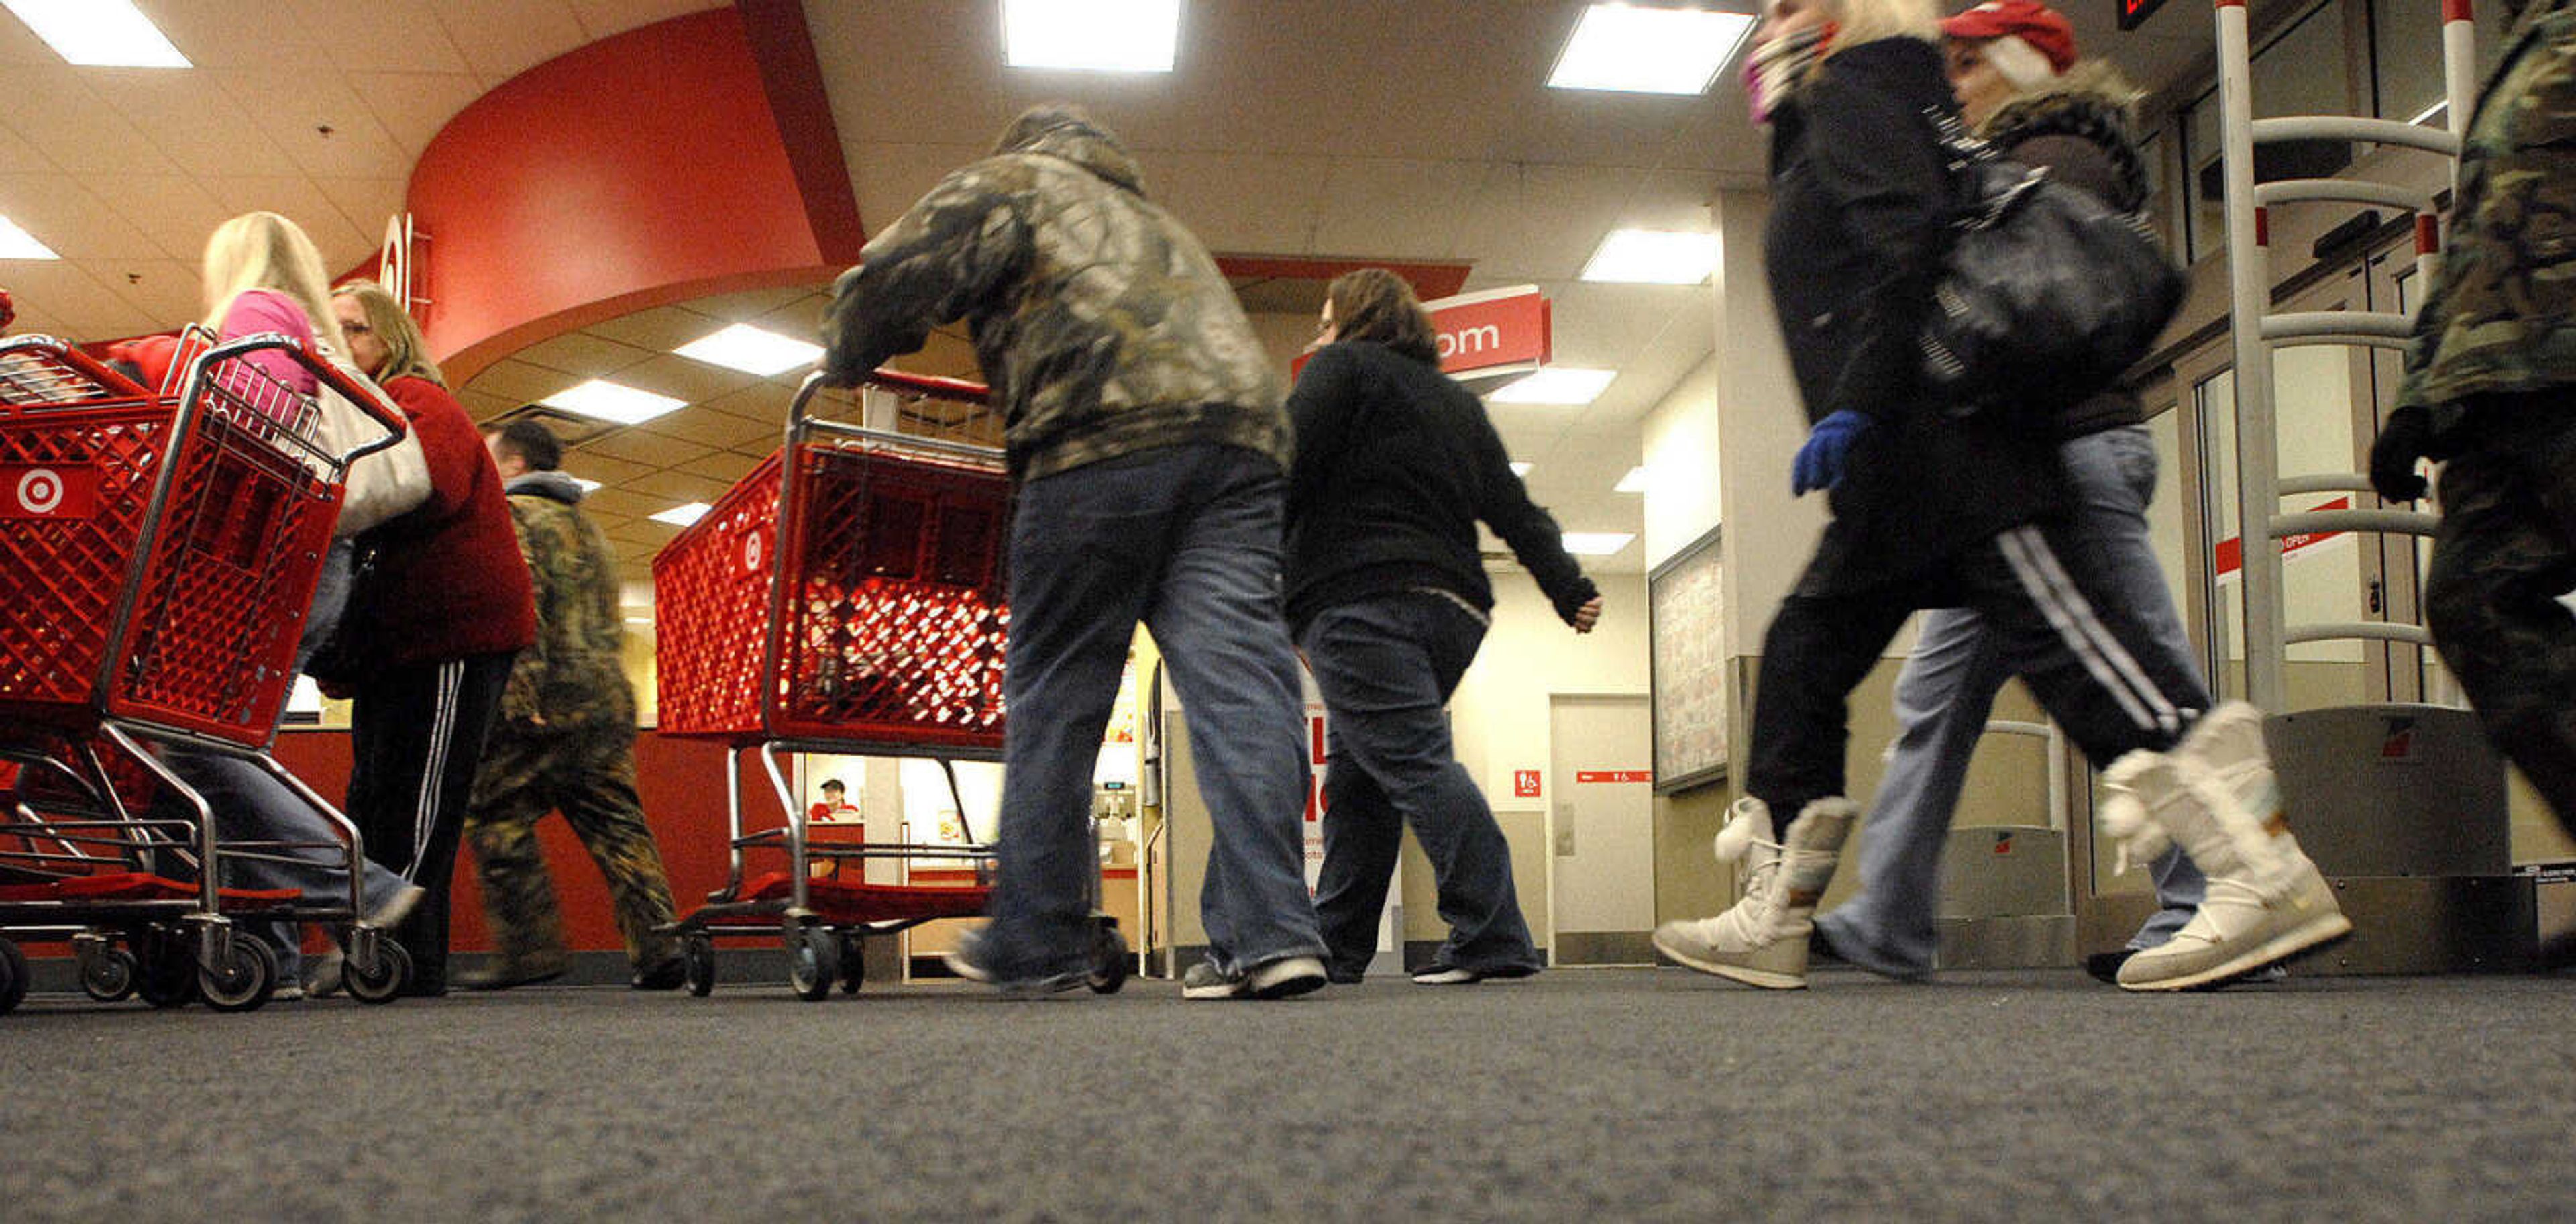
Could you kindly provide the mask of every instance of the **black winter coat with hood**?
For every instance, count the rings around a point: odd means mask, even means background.
[[[1854,447],[1842,482],[1830,494],[1833,518],[1796,591],[1804,595],[1841,595],[1915,576],[1981,540],[2058,511],[2064,491],[2054,440],[1974,418],[1952,419],[1920,382],[1919,334],[1948,242],[1956,192],[1925,112],[1955,108],[1936,48],[1926,40],[1898,36],[1838,49],[1774,112],[1771,153],[1772,208],[1765,228],[1765,254],[1773,303],[1810,424],[1843,409],[1865,414],[1875,425]]]

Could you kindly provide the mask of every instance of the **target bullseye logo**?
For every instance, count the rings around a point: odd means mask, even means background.
[[[53,513],[62,504],[64,489],[60,474],[48,468],[35,468],[24,473],[16,484],[16,495],[20,506],[30,514],[44,515]]]
[[[0,518],[29,519],[88,517],[95,512],[97,474],[93,468],[49,465],[0,465],[0,490],[6,490],[6,501],[0,501]]]

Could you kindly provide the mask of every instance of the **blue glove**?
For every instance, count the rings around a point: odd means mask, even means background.
[[[1873,426],[1869,416],[1853,410],[1838,410],[1816,424],[1795,457],[1793,468],[1793,495],[1802,495],[1811,491],[1832,489],[1844,479],[1851,449]]]

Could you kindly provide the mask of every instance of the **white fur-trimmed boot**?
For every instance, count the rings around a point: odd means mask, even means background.
[[[2178,844],[2207,877],[2207,893],[2195,916],[2166,943],[2134,953],[2117,972],[2120,987],[2135,991],[2166,991],[2218,985],[2338,940],[2352,930],[2329,885],[2289,832],[2262,732],[2261,711],[2241,702],[2229,702],[2204,717],[2171,753],[2129,752],[2105,771],[2104,831],[2120,841],[2121,865],[2150,860],[2169,844]]]
[[[1757,832],[1771,826],[1768,808],[1761,800],[1745,796],[1732,804],[1730,822],[1715,840],[1719,860],[1739,863],[1747,886],[1736,905],[1712,918],[1664,923],[1652,939],[1659,952],[1688,967],[1766,989],[1803,989],[1814,910],[1838,863],[1840,847],[1860,813],[1850,800],[1834,796],[1808,802],[1778,844],[1759,839]]]

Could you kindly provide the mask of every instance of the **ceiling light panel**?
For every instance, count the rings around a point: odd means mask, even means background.
[[[2,4],[72,65],[106,67],[185,68],[193,66],[129,0],[0,0]]]
[[[1525,477],[1534,467],[1533,463],[1523,462],[1512,462],[1508,465],[1515,477]]]
[[[1719,238],[1713,233],[1619,229],[1606,234],[1580,274],[1581,281],[1693,285],[1707,282],[1719,259]]]
[[[54,260],[60,258],[57,254],[6,217],[0,217],[0,259],[27,260]]]
[[[1631,468],[1614,487],[1614,492],[1623,493],[1642,493],[1646,491],[1648,480],[1647,469],[1642,466]]]
[[[1563,546],[1569,554],[1581,556],[1609,556],[1624,550],[1635,538],[1634,533],[1597,533],[1567,532],[1562,535]]]
[[[824,352],[818,345],[745,324],[735,324],[673,350],[679,356],[764,377],[815,364]]]
[[[1486,397],[1489,402],[1499,404],[1577,405],[1590,404],[1617,378],[1617,371],[1555,367],[1547,367],[1500,388]]]
[[[713,508],[709,503],[693,501],[650,515],[650,519],[676,527],[685,528],[695,523]]]
[[[625,425],[635,425],[687,406],[685,401],[602,380],[594,379],[549,396],[539,402],[549,406]]]
[[[1176,60],[1180,0],[1003,0],[1005,64],[1011,67],[1135,73],[1171,73]]]
[[[1747,14],[1596,4],[1587,9],[1561,54],[1547,84],[1556,88],[1695,95],[1706,91],[1752,28],[1756,19]]]

